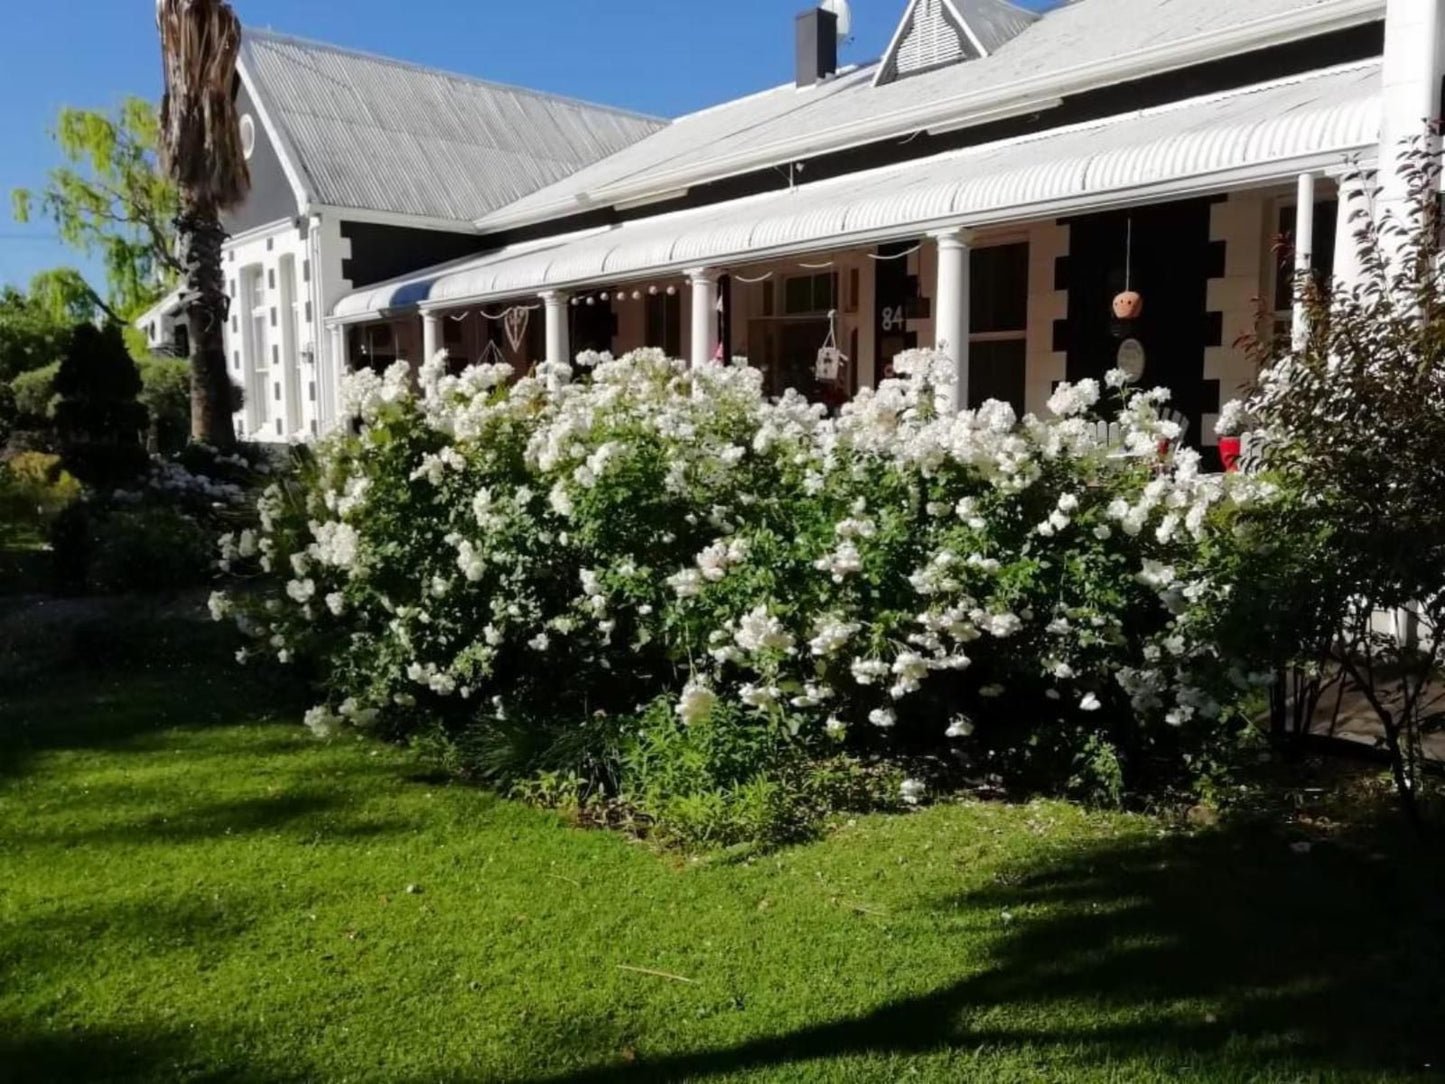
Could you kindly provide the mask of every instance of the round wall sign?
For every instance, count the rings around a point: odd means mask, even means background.
[[[1117,357],[1117,365],[1129,378],[1131,382],[1137,382],[1142,378],[1146,363],[1146,353],[1142,343],[1135,339],[1131,338],[1123,341],[1120,345]]]

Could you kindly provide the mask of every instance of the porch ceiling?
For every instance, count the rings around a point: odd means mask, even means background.
[[[718,205],[631,222],[611,229],[500,250],[344,297],[333,313],[335,320],[356,321],[401,308],[447,306],[623,280],[702,266],[748,263],[773,257],[918,235],[930,229],[991,226],[1125,204],[1276,181],[1306,169],[1337,167],[1351,154],[1373,155],[1379,139],[1379,63],[1367,62],[988,145]]]

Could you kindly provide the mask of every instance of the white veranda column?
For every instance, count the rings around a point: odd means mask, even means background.
[[[966,409],[968,402],[970,307],[970,250],[971,234],[963,230],[949,230],[934,235],[937,247],[937,277],[935,293],[935,348],[949,357],[954,364],[955,382],[951,404],[955,410]]]
[[[1337,178],[1337,214],[1335,225],[1333,281],[1348,291],[1359,284],[1362,272],[1356,236],[1365,221],[1356,217],[1368,210],[1363,181],[1358,175],[1346,174]]]
[[[1442,69],[1445,65],[1445,48],[1440,41],[1445,25],[1445,0],[1387,0],[1384,50],[1382,70],[1381,184],[1389,194],[1398,194],[1397,180],[1391,167],[1403,141],[1423,135],[1426,121],[1439,119]]]
[[[327,370],[322,382],[327,394],[319,427],[324,432],[335,426],[340,418],[342,387],[348,368],[348,361],[346,353],[347,329],[340,324],[331,326],[328,333]]]
[[[544,305],[545,323],[545,359],[548,363],[564,365],[570,364],[568,296],[564,293],[559,291],[546,291],[539,295]]]
[[[1301,290],[1312,268],[1314,245],[1315,177],[1310,173],[1303,173],[1298,176],[1295,239],[1294,281],[1292,287],[1293,304],[1292,339],[1295,350],[1303,349],[1307,336],[1307,315],[1302,299]]]
[[[1402,222],[1407,211],[1408,180],[1399,174],[1404,154],[1409,153],[1409,140],[1425,136],[1427,121],[1439,119],[1442,77],[1445,72],[1445,47],[1440,40],[1445,27],[1445,0],[1387,0],[1381,82],[1381,135],[1378,182],[1379,186],[1378,215]],[[1403,239],[1387,230],[1381,236],[1388,258]],[[1430,137],[1430,150],[1439,150],[1439,137]]]
[[[691,303],[691,342],[690,363],[694,368],[703,366],[711,362],[718,346],[718,318],[717,314],[718,284],[717,272],[711,269],[696,269],[687,273],[692,292]]]
[[[421,315],[423,336],[422,359],[423,364],[430,363],[440,349],[441,342],[440,321],[439,315],[433,311],[423,311]]]

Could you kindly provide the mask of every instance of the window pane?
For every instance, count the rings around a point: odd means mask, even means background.
[[[1298,210],[1293,206],[1280,209],[1278,239],[1286,247],[1271,253],[1276,265],[1274,310],[1278,312],[1293,308],[1294,290],[1294,256],[1293,251]],[[1335,229],[1338,205],[1334,200],[1316,202],[1314,217],[1314,249],[1311,262],[1312,268],[1321,282],[1328,283],[1332,279],[1334,267]]]
[[[1028,282],[1028,245],[1022,243],[972,250],[970,270],[970,320],[972,333],[982,333],[1025,330],[1027,322]]]
[[[837,308],[835,301],[835,294],[836,276],[833,272],[816,275],[813,282],[813,312],[826,312]]]
[[[806,313],[813,311],[813,280],[811,276],[803,276],[786,279],[785,285],[784,311],[788,314]]]
[[[1020,340],[973,342],[970,347],[969,376],[969,408],[975,409],[991,398],[1010,403],[1018,414],[1022,415],[1024,398],[1026,341]]]

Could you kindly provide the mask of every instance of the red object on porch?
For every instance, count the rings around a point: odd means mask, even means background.
[[[1221,459],[1225,473],[1232,473],[1237,471],[1241,454],[1241,438],[1237,436],[1220,436],[1218,445]]]

